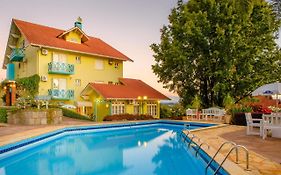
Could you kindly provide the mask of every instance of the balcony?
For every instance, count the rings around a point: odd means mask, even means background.
[[[51,74],[61,74],[70,75],[74,74],[74,65],[72,64],[63,63],[59,62],[51,62],[49,63],[48,64],[48,73]]]
[[[56,89],[49,89],[48,91],[48,95],[51,96],[51,99],[56,100],[70,100],[74,98],[74,90],[70,90]]]
[[[15,62],[21,62],[23,59],[25,55],[24,53],[24,49],[22,48],[13,48],[10,56],[10,61]]]

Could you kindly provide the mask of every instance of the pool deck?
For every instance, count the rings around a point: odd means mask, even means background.
[[[225,163],[223,167],[233,174],[256,174],[281,175],[281,139],[268,138],[264,140],[257,136],[246,136],[246,128],[242,126],[226,125],[221,125],[213,127],[207,129],[205,128],[197,130],[192,131],[192,133],[199,137],[211,146],[210,150],[203,148],[208,154],[212,156],[219,147],[222,142],[227,141],[233,141],[238,144],[244,145],[249,149],[250,153],[250,167],[251,171],[244,171],[245,165],[245,157],[242,151],[239,152],[239,159],[240,163],[238,165],[232,162],[235,158],[233,153]],[[60,129],[67,127],[76,126],[87,126],[92,125],[103,124],[124,123],[124,121],[120,122],[100,122],[102,123],[95,122],[78,120],[64,117],[63,119],[63,123],[59,125],[35,126],[10,125],[2,124],[0,122],[0,146],[19,141],[27,138],[31,138],[42,134]],[[223,155],[220,154],[217,159],[219,163],[230,148],[226,146],[226,148],[221,151]],[[190,121],[194,122],[198,123],[198,121]],[[135,120],[130,122],[136,122]],[[210,123],[209,121],[204,123]],[[237,168],[233,168],[236,166]]]
[[[245,173],[257,175],[261,174],[270,175],[281,175],[281,139],[273,138],[268,138],[264,140],[258,136],[246,136],[246,127],[242,126],[229,125],[225,125],[222,127],[216,127],[208,129],[198,130],[192,131],[192,133],[200,138],[205,142],[209,144],[212,149],[209,150],[205,148],[203,148],[210,156],[214,155],[216,151],[224,141],[232,141],[237,144],[245,146],[249,151],[249,157],[250,171],[245,171]],[[246,165],[245,153],[241,150],[239,150],[239,164],[237,164],[240,168],[245,169]],[[229,150],[230,150],[230,146],[225,146],[221,151],[222,155],[218,156],[217,162],[221,162],[222,158],[221,156],[226,155]],[[233,162],[235,161],[235,155],[236,154],[232,153],[229,159]],[[227,167],[223,167],[230,172],[229,168],[233,170],[232,165]],[[237,172],[232,174],[241,174]]]

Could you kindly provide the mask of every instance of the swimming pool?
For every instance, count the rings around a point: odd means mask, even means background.
[[[53,132],[31,139],[0,147],[0,175],[33,175],[38,174],[47,175],[51,174],[76,175],[100,174],[105,175],[113,174],[132,175],[150,175],[148,174],[163,175],[205,174],[205,167],[210,158],[204,151],[199,151],[199,156],[195,156],[195,144],[189,148],[180,135],[184,122],[163,121],[142,122],[125,124],[117,124],[93,126],[89,127],[67,128]],[[190,129],[195,129],[214,125],[208,124],[190,123]],[[213,174],[213,169],[209,167],[208,174]],[[224,169],[220,169],[220,174],[227,174]],[[215,168],[218,164],[214,163],[211,167]]]

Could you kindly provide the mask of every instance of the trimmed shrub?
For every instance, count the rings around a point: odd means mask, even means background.
[[[105,116],[103,120],[104,121],[116,121],[131,120],[153,120],[154,118],[150,115],[146,115],[142,114],[138,115],[128,114],[121,114],[117,115],[113,115]]]
[[[175,120],[183,120],[183,117],[181,116],[173,116],[168,119]]]
[[[0,108],[0,123],[7,123],[7,110],[8,109]]]
[[[64,116],[72,118],[84,120],[88,120],[92,121],[93,120],[88,117],[89,116],[82,115],[74,111],[64,108],[59,108],[62,109],[63,115]]]

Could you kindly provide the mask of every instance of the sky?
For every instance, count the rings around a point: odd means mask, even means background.
[[[154,63],[153,53],[149,46],[153,43],[160,43],[160,30],[164,25],[168,24],[168,16],[173,8],[176,4],[178,0],[78,0],[24,0],[1,0],[0,13],[0,63],[2,68],[3,59],[10,28],[12,18],[14,18],[65,30],[72,28],[79,15],[83,20],[83,30],[88,35],[100,38],[135,61],[133,62],[125,62],[124,69],[124,77],[140,79],[166,95],[171,96],[176,95],[163,88],[162,84],[157,82],[158,79],[151,69],[151,67]],[[0,69],[0,81],[6,78],[5,70]]]

